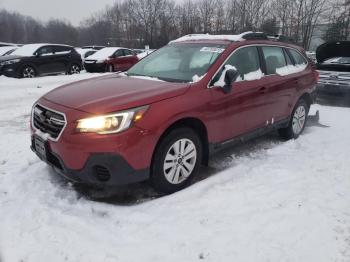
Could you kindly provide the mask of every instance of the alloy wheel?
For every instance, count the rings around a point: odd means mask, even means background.
[[[74,65],[71,66],[70,74],[71,73],[72,74],[76,74],[80,73],[80,67],[79,66],[74,64]]]
[[[23,75],[22,73],[23,78],[34,78],[35,76],[35,70],[31,67],[27,66],[29,67],[25,67],[23,70]]]
[[[292,123],[292,126],[294,134],[299,135],[303,129],[305,124],[306,116],[306,110],[304,106],[302,105],[301,105],[295,110]]]
[[[191,140],[187,139],[180,139],[175,142],[170,148],[166,154],[163,166],[163,170],[165,177],[169,183],[174,184],[179,184],[185,181],[192,173],[196,165],[197,157],[197,152],[195,144]]]

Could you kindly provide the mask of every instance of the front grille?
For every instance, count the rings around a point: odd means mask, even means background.
[[[64,126],[65,126],[66,122],[64,115],[61,113],[56,112],[44,107],[40,106],[41,105],[37,105],[34,107],[33,116],[33,124],[35,128],[47,134],[53,139],[57,139],[63,130]]]

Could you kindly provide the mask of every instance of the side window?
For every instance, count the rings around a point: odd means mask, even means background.
[[[122,49],[120,49],[116,51],[113,55],[115,57],[119,57],[124,56],[124,53]]]
[[[132,51],[127,49],[124,49],[124,56],[126,56],[133,55]]]
[[[307,64],[307,62],[305,58],[298,52],[292,49],[289,49],[289,51],[292,56],[294,60],[296,65]]]
[[[71,48],[70,47],[62,46],[53,46],[53,52],[56,54],[69,54],[71,52]]]
[[[286,58],[287,65],[293,65],[293,63],[291,59],[289,54],[288,53],[286,49],[284,49],[285,58]]]
[[[260,70],[260,64],[258,51],[256,47],[244,47],[234,52],[232,56],[228,59],[225,65],[230,65],[234,66],[237,70],[242,80],[252,80],[254,79],[248,79],[247,74]]]
[[[281,68],[287,65],[286,60],[283,49],[280,47],[262,47],[264,57],[266,64],[266,70],[267,75],[271,75],[276,74],[276,69]]]
[[[41,47],[37,52],[38,55],[43,56],[53,55],[53,51],[51,46],[43,46],[45,47]]]

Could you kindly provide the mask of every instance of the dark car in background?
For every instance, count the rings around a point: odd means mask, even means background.
[[[350,41],[337,41],[333,42],[329,42],[325,43],[318,47],[316,52],[317,62],[317,68],[319,72],[319,78],[317,90],[317,94],[319,99],[330,99],[334,98],[342,100],[345,102],[350,102]]]
[[[82,60],[80,55],[73,47],[65,45],[49,44],[29,44],[21,47],[11,53],[11,55],[0,57],[0,75],[2,74],[9,77],[24,78],[32,78],[36,76],[43,75],[60,74],[58,73],[74,74],[79,73],[82,67]]]
[[[109,72],[126,71],[139,61],[139,59],[135,53],[131,50],[126,48],[118,47],[107,47],[98,51],[94,54],[85,59],[84,66],[87,72]]]

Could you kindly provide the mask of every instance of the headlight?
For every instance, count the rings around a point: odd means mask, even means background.
[[[118,133],[123,131],[131,127],[134,122],[139,121],[147,110],[149,106],[144,106],[124,111],[96,117],[89,118],[78,120],[77,127],[76,126],[77,132],[84,133],[91,132],[101,134],[105,134]]]
[[[9,65],[14,64],[20,62],[20,59],[12,59],[14,60],[10,60],[0,63],[0,65],[4,66],[5,65]]]

